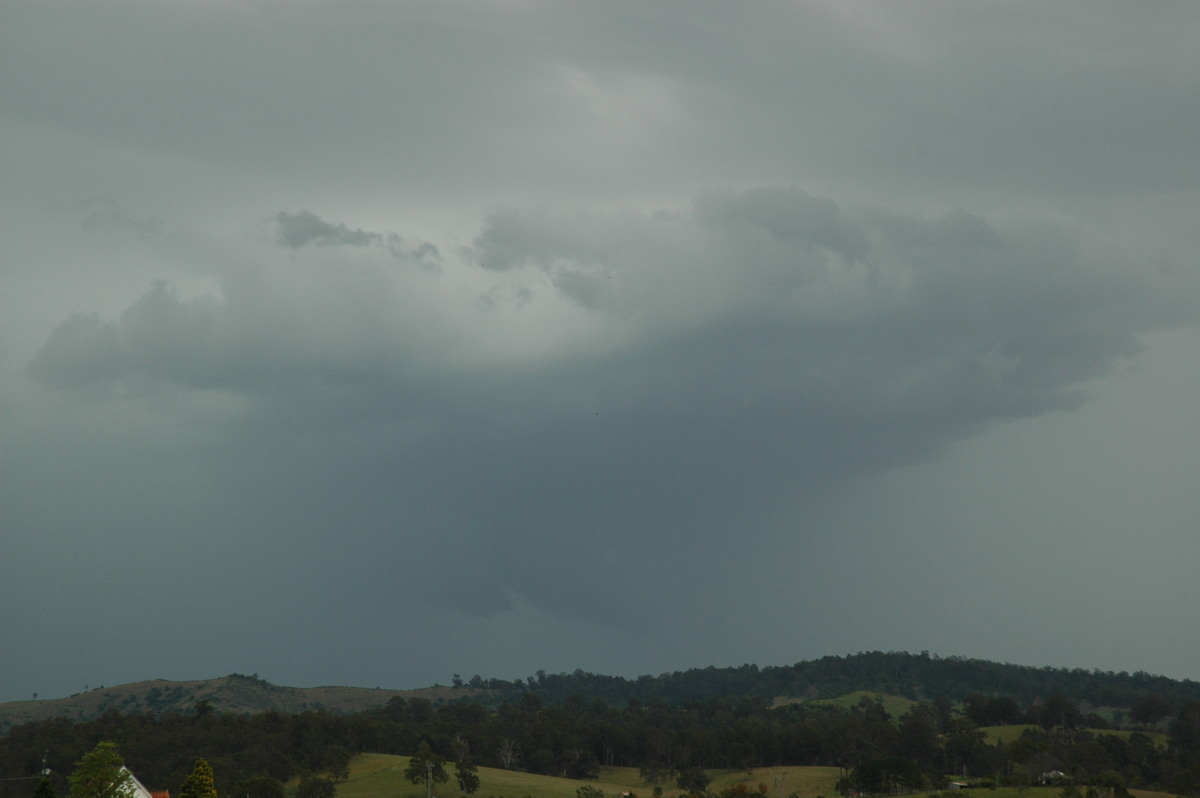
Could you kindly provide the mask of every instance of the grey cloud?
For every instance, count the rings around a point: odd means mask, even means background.
[[[133,232],[140,240],[147,241],[164,235],[163,226],[159,221],[135,219],[122,210],[115,201],[105,198],[94,198],[74,204],[73,209],[84,212],[83,227],[92,229],[123,230]]]
[[[30,372],[49,386],[64,388],[103,384],[126,379],[178,382],[193,387],[207,387],[211,381],[212,357],[218,354],[211,343],[219,309],[209,298],[187,303],[178,301],[165,281],[158,281],[149,292],[127,309],[118,321],[102,321],[94,314],[78,314],[55,328],[46,344],[29,364]]]
[[[617,255],[628,232],[619,228],[628,220],[582,215],[535,213],[533,218],[512,208],[490,215],[465,255],[489,271],[504,272],[529,267],[545,272],[555,287],[565,296],[582,307],[599,310],[617,311],[622,307],[619,293],[613,284]]]
[[[394,233],[390,233],[386,236],[387,248],[394,258],[410,260],[427,268],[436,269],[440,267],[442,256],[437,246],[427,241],[422,242],[414,247],[409,248],[401,237]]]
[[[592,225],[598,222],[602,225],[608,220],[589,218],[581,215],[561,214],[534,211],[532,215],[515,209],[509,209],[489,215],[484,230],[472,241],[481,267],[493,270],[504,271],[527,265],[548,269],[560,262],[571,261],[578,263],[602,263],[610,256],[605,250],[617,242],[597,240]]]
[[[862,225],[844,212],[831,199],[813,197],[800,190],[778,187],[761,187],[738,193],[730,192],[709,195],[701,199],[698,210],[700,221],[720,226],[753,228],[786,243],[791,247],[807,252],[818,246],[836,252],[846,263],[862,262],[870,246]]]
[[[1183,4],[1142,17],[1090,14],[1090,4],[941,7],[839,14],[820,7],[770,7],[749,15],[720,4],[640,8],[630,26],[625,11],[544,4],[479,8],[471,21],[436,4],[418,3],[406,10],[364,7],[351,16],[321,4],[304,10],[296,24],[314,51],[341,52],[337,60],[298,58],[289,36],[218,8],[127,8],[124,15],[77,5],[67,20],[18,13],[1,50],[12,82],[11,117],[108,145],[132,142],[152,152],[193,159],[313,187],[346,179],[348,173],[379,197],[408,184],[442,197],[482,191],[490,199],[599,190],[610,196],[809,178],[866,191],[888,188],[893,197],[941,191],[1024,190],[1050,196],[1194,187],[1200,174],[1192,135],[1200,109],[1190,65],[1195,10]],[[643,83],[659,87],[663,134],[637,101]],[[131,39],[155,46],[114,48],[104,42]],[[143,30],[130,32],[121,20],[136,13]],[[219,55],[199,43],[223,41]]]
[[[627,578],[602,552],[637,545],[660,554],[697,535],[719,534],[752,508],[891,466],[918,461],[996,420],[1079,406],[1086,397],[1080,386],[1139,350],[1139,335],[1189,319],[1185,306],[1148,278],[1086,260],[1067,236],[1052,229],[1008,230],[961,210],[931,221],[877,208],[848,209],[789,187],[706,196],[687,214],[620,214],[599,225],[534,211],[492,217],[475,240],[477,252],[509,270],[466,266],[474,276],[517,282],[527,299],[521,304],[460,304],[454,327],[435,329],[412,317],[382,266],[355,272],[269,270],[224,284],[221,299],[182,302],[160,284],[113,323],[81,316],[58,327],[30,366],[46,385],[69,388],[137,378],[196,389],[214,387],[260,400],[230,439],[272,451],[296,431],[325,430],[318,443],[285,459],[305,465],[303,506],[355,506],[342,512],[369,536],[388,541],[392,530],[417,529],[440,540],[471,580],[472,589],[442,600],[475,613],[504,610],[513,594],[540,606],[601,623],[626,623],[639,614],[621,590],[575,596],[551,578],[588,550],[596,576],[618,586]],[[516,320],[555,309],[561,319],[539,332],[563,344],[532,361],[510,354],[496,312]],[[433,272],[425,288],[432,298],[447,275]],[[604,272],[565,271],[600,261]],[[493,355],[470,352],[499,344]]]
[[[305,210],[295,214],[284,212],[278,213],[275,218],[278,229],[278,240],[282,245],[295,249],[309,245],[326,246],[340,245],[361,247],[381,244],[384,239],[382,234],[358,229],[350,229],[343,223],[334,224],[324,221],[312,212]]]
[[[278,243],[293,250],[309,246],[384,247],[396,259],[408,259],[430,267],[437,267],[441,259],[441,255],[437,247],[430,242],[424,242],[409,248],[402,237],[395,233],[386,233],[349,228],[346,224],[327,222],[310,211],[305,210],[297,213],[279,212],[275,217]]]
[[[6,0],[0,30],[0,217],[6,220],[0,315],[0,485],[2,638],[27,640],[4,671],[9,692],[52,694],[44,673],[70,674],[63,695],[88,682],[258,671],[283,682],[428,683],[454,672],[520,677],[540,667],[637,673],[722,662],[779,661],[871,648],[922,648],[1023,662],[1193,672],[1200,636],[1181,596],[1194,588],[1196,435],[1198,109],[1200,4],[1141,6],[1085,0],[949,3],[490,3],[463,9],[437,0],[390,3],[172,3]],[[1137,642],[1099,642],[1116,615],[1147,631]],[[115,569],[145,578],[156,602],[102,577]],[[64,638],[92,645],[86,663],[54,656]],[[1026,618],[1035,608],[1060,633],[1032,641]],[[979,596],[981,580],[1025,597],[998,603]],[[312,640],[335,641],[355,658],[315,655]],[[1100,574],[1150,587],[1115,596]],[[44,591],[46,567],[62,590]]]
[[[630,273],[630,261],[606,256],[608,272],[557,271],[552,282],[568,300],[588,310],[608,307],[607,320],[626,342],[604,351],[609,368],[597,373],[597,402],[608,407],[694,395],[713,402],[716,416],[745,394],[760,413],[777,414],[791,400],[886,417],[954,410],[946,418],[990,418],[1034,413],[1076,403],[1076,386],[1138,350],[1137,334],[1184,318],[1181,306],[1142,280],[1085,262],[1064,236],[1044,231],[1003,233],[981,218],[959,211],[931,223],[874,208],[854,213],[790,189],[763,189],[701,202],[688,224],[693,236],[711,244],[708,263],[689,261],[690,250],[672,252],[675,261],[658,263],[655,281]],[[283,398],[293,388],[290,380],[272,387],[260,374],[314,372],[326,380],[358,372],[363,385],[385,391],[448,344],[443,337],[416,334],[384,273],[367,270],[355,284],[326,271],[317,277],[276,274],[224,285],[224,298],[181,302],[161,283],[113,323],[81,316],[59,326],[30,366],[38,377],[57,387],[135,376],[203,388],[222,370],[223,388],[250,390],[244,379]],[[576,240],[554,219],[524,218],[529,240],[512,235],[511,217],[494,217],[476,242],[483,254],[495,254],[500,239],[513,258],[546,264],[560,256],[588,264],[597,242]],[[607,227],[612,252],[656,223],[651,216]],[[472,365],[438,369],[456,380],[504,382],[504,372]],[[573,370],[571,350],[535,366],[549,384],[558,384]],[[822,247],[845,256],[831,261],[814,253]],[[303,303],[281,301],[296,290],[307,294]],[[552,392],[536,400],[550,406],[562,400]],[[486,315],[458,323],[487,327]],[[619,292],[624,310],[603,299]],[[760,232],[747,238],[746,224]]]
[[[416,259],[420,261],[431,262],[436,262],[440,260],[441,256],[440,252],[436,246],[430,242],[426,241],[414,248],[409,254]],[[399,247],[401,243],[398,239],[394,246]],[[389,238],[389,244],[392,244],[391,238]],[[397,251],[393,248],[393,252]]]
[[[135,302],[115,321],[103,321],[93,314],[79,314],[57,326],[46,343],[29,364],[30,373],[47,385],[62,388],[114,385],[121,382],[175,384],[197,389],[217,387],[226,381],[219,374],[229,367],[229,361],[219,362],[231,352],[216,339],[223,309],[212,297],[186,302],[179,301],[166,281],[157,281],[149,292]]]

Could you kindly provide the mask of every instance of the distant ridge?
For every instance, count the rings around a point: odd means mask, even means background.
[[[206,702],[214,711],[240,714],[253,714],[271,711],[293,714],[309,711],[325,711],[338,714],[354,713],[384,706],[393,697],[422,697],[434,702],[454,698],[464,698],[482,691],[434,686],[415,690],[328,686],[308,688],[277,686],[255,676],[232,674],[219,678],[189,681],[150,680],[108,687],[100,686],[65,698],[18,701],[0,703],[0,733],[17,724],[59,717],[71,720],[89,720],[114,710],[124,714],[144,713],[193,712],[199,702]]]
[[[123,714],[193,712],[201,701],[218,713],[254,714],[271,711],[289,714],[320,710],[341,715],[383,708],[393,697],[422,698],[436,704],[448,701],[471,700],[490,705],[518,699],[525,692],[535,693],[544,701],[558,704],[576,695],[622,705],[631,701],[659,700],[674,704],[720,698],[746,698],[768,705],[779,701],[829,699],[863,690],[920,702],[942,697],[957,702],[972,694],[1008,697],[1025,707],[1056,694],[1092,709],[1126,710],[1138,699],[1152,692],[1173,707],[1200,700],[1200,683],[1149,674],[1015,665],[962,657],[896,652],[865,652],[844,656],[830,656],[786,666],[707,667],[630,679],[582,672],[550,674],[542,671],[523,680],[482,679],[478,675],[465,682],[455,677],[454,686],[435,686],[414,690],[349,687],[296,688],[273,685],[255,675],[233,674],[215,679],[192,681],[153,680],[92,689],[64,698],[0,703],[0,735],[16,724],[59,717],[73,720],[90,720],[112,710]]]
[[[540,671],[523,682],[472,679],[469,684],[500,691],[506,697],[516,690],[534,692],[545,701],[559,703],[574,695],[622,703],[632,700],[662,700],[672,703],[703,701],[713,697],[750,698],[768,703],[779,698],[829,699],[860,691],[891,695],[915,701],[927,701],[941,697],[958,702],[973,693],[1009,697],[1024,707],[1054,694],[1093,707],[1128,707],[1147,692],[1156,694],[1173,706],[1200,699],[1200,683],[1149,674],[1017,665],[963,657],[874,651],[842,656],[829,656],[785,666],[710,667],[631,679],[593,674],[577,670],[572,673],[549,674]]]

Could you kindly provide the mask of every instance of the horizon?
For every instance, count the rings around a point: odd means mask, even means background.
[[[289,684],[274,681],[256,672],[251,673],[235,672],[210,677],[177,679],[156,677],[96,685],[86,684],[83,689],[67,695],[55,696],[38,695],[34,698],[0,698],[0,703],[14,703],[28,701],[51,701],[77,697],[87,692],[124,687],[159,681],[174,684],[202,683],[231,678],[241,678],[290,689],[309,689],[332,688],[408,692],[432,689],[489,689],[472,687],[467,683],[477,675],[484,681],[499,680],[514,684],[526,682],[543,672],[548,676],[572,676],[578,669],[551,672],[540,669],[529,674],[512,678],[477,674],[452,674],[448,683],[435,682],[413,687],[402,687],[387,685],[360,685],[344,683],[332,683],[305,685]],[[589,675],[635,681],[643,677],[659,678],[677,673],[707,670],[711,668],[735,670],[740,667],[752,666],[760,670],[789,667],[831,658],[842,659],[873,653],[902,654],[919,658],[927,657],[932,660],[973,661],[1023,669],[1040,670],[1050,669],[1071,672],[1081,671],[1090,674],[1121,677],[1142,674],[1155,678],[1163,678],[1183,683],[1198,683],[1198,679],[1141,671],[1116,671],[1078,666],[1060,666],[1025,664],[952,654],[944,655],[934,652],[886,651],[861,651],[848,654],[829,654],[811,659],[779,664],[748,663],[721,666],[701,665],[657,673],[618,674],[583,671]],[[457,675],[462,679],[463,685],[454,686],[453,679]]]

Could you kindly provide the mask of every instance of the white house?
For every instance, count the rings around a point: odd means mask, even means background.
[[[128,768],[122,767],[123,771],[129,775],[129,783],[133,790],[131,798],[169,798],[169,791],[151,791],[140,782]]]

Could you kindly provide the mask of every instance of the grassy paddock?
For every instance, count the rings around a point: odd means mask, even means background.
[[[1018,739],[1024,731],[1039,728],[1038,726],[1030,724],[1013,724],[1015,725],[993,726],[980,727],[980,731],[984,732],[986,743],[993,745],[997,742],[1002,742],[1007,745]]]
[[[471,798],[575,798],[578,787],[590,785],[602,790],[608,798],[633,791],[641,798],[651,798],[653,788],[642,781],[636,768],[603,768],[597,781],[583,781],[498,769],[479,767],[480,788]],[[706,771],[711,779],[710,791],[715,793],[740,783],[755,790],[760,783],[767,786],[769,798],[786,798],[794,793],[803,798],[837,798],[835,787],[840,771],[835,767],[796,767],[755,768],[749,775],[744,771]],[[337,784],[337,798],[424,798],[424,785],[408,783],[403,774],[410,757],[379,754],[363,754],[352,759],[349,780]],[[955,792],[963,798],[1058,798],[1061,790],[1055,787],[1033,787],[1024,789],[1001,787],[996,789],[973,789]],[[437,798],[466,798],[453,780],[453,764],[447,763],[448,782],[434,786]],[[1173,794],[1131,789],[1134,798],[1175,798]],[[949,795],[932,791],[915,792],[916,798],[942,798]],[[663,788],[665,798],[678,798],[680,791],[672,786]]]
[[[1024,731],[1039,728],[1038,726],[1030,724],[995,726],[981,727],[980,731],[984,732],[986,741],[990,744],[994,744],[998,741],[1008,744],[1018,739]],[[1137,732],[1129,730],[1086,729],[1094,735],[1111,735],[1126,738]],[[1161,732],[1141,732],[1151,739],[1156,746],[1165,748],[1168,742],[1168,736]]]
[[[894,719],[899,718],[908,712],[917,702],[906,698],[868,691],[856,691],[845,695],[834,698],[822,699],[809,699],[793,697],[777,697],[771,702],[772,709],[793,704],[820,705],[832,705],[847,709],[858,708],[864,699],[872,703],[880,702],[886,711]]]
[[[489,768],[479,767],[480,787],[472,798],[575,798],[576,790],[582,785],[591,785],[603,791],[608,796],[616,796],[623,792],[636,792],[640,798],[650,798],[653,788],[642,781],[636,768],[602,768],[599,780],[583,781]],[[770,798],[783,798],[796,792],[801,798],[834,798],[839,769],[830,767],[780,767],[755,769],[749,776],[743,771],[731,772],[707,771],[712,779],[711,791],[716,792],[738,783],[744,783],[754,789],[760,782],[768,786]],[[403,775],[410,757],[380,754],[366,754],[355,757],[351,763],[349,779],[337,785],[337,798],[424,798],[424,784],[411,784]],[[446,763],[450,781],[435,786],[437,798],[465,798],[453,780],[453,764]],[[672,785],[663,789],[666,798],[676,798],[680,792]]]
[[[995,789],[975,788],[945,793],[930,793],[937,798],[947,795],[957,795],[963,798],[1057,798],[1061,793],[1061,787],[1031,787],[1027,788],[1007,787],[1000,787]],[[1133,789],[1129,791],[1134,798],[1177,798],[1175,794]],[[918,793],[919,797],[926,793]]]
[[[835,699],[828,700],[828,702],[849,709],[860,706],[865,698],[870,703],[881,703],[884,709],[893,719],[897,719],[908,713],[911,708],[918,702],[902,697],[867,691],[856,691]],[[822,701],[815,701],[816,704],[826,703]]]
[[[841,772],[837,767],[785,767],[757,768],[748,776],[745,771],[728,772],[708,771],[712,781],[709,790],[716,793],[740,783],[745,784],[753,790],[760,784],[766,784],[770,798],[783,798],[794,793],[804,798],[815,798],[819,796],[835,798],[836,794],[835,786]],[[664,790],[664,795],[673,796],[679,790]]]
[[[479,767],[480,788],[471,798],[574,798],[578,786],[590,784],[611,795],[630,790],[649,795],[650,788],[640,785],[636,769],[603,770],[599,780],[587,782],[484,767]],[[349,779],[337,785],[337,798],[425,798],[425,784],[412,784],[403,776],[410,757],[367,753],[352,759]],[[435,794],[440,798],[464,798],[454,779],[452,763],[447,763],[448,782],[435,785]]]

